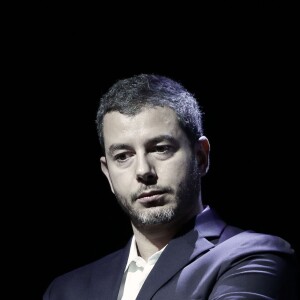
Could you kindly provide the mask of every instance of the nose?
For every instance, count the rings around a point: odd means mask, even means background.
[[[157,179],[157,175],[155,171],[155,169],[149,158],[145,155],[142,155],[137,158],[136,173],[136,175],[137,181],[141,182],[145,184],[152,184],[156,183]]]

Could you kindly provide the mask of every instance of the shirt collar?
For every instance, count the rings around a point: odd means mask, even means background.
[[[131,242],[130,250],[126,266],[125,271],[126,271],[128,267],[131,262],[136,260],[138,256],[136,245],[136,243],[134,235],[133,236]]]
[[[125,272],[132,261],[137,262],[137,261],[142,258],[138,255],[136,244],[135,236],[133,235],[131,242],[130,250],[127,262],[125,269]],[[154,263],[156,262],[163,251],[166,247],[167,245],[160,250],[155,253],[150,257],[148,261],[154,261]]]

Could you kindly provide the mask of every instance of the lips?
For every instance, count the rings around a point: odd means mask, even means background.
[[[166,192],[160,191],[148,191],[140,194],[137,198],[138,201],[142,203],[146,203],[160,200],[164,194]]]

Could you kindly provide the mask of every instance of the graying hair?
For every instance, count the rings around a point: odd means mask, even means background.
[[[100,98],[100,104],[98,108],[96,119],[96,127],[101,147],[104,149],[103,124],[103,119],[106,114],[113,111],[132,116],[138,114],[144,107],[168,107],[172,109],[176,112],[180,126],[185,132],[192,145],[203,135],[202,120],[202,112],[196,99],[191,93],[184,88],[182,84],[167,77],[161,75],[149,74],[139,74],[128,78],[119,80],[111,86],[107,92]]]

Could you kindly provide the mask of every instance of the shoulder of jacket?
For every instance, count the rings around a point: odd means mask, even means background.
[[[278,236],[264,233],[255,232],[251,230],[246,230],[239,232],[225,240],[220,244],[231,252],[233,252],[237,250],[241,252],[249,252],[253,251],[258,252],[267,252],[293,254],[294,250],[289,242],[282,238]]]

